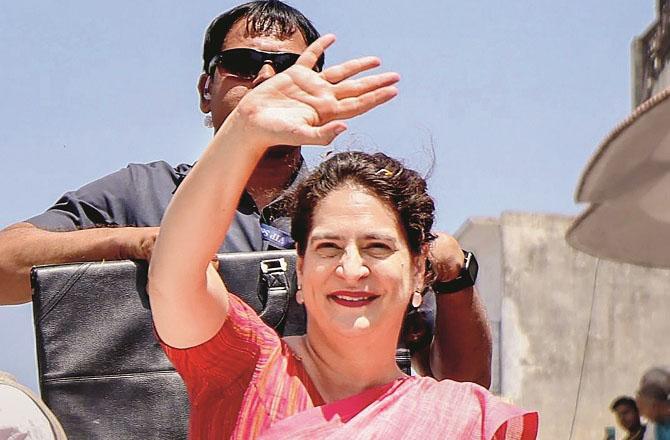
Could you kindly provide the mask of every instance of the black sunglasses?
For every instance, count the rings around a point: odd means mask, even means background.
[[[213,57],[210,62],[208,72],[211,77],[215,68],[219,66],[225,70],[229,74],[248,80],[255,78],[261,69],[265,64],[270,63],[278,74],[295,64],[300,54],[285,52],[266,52],[248,48],[236,48],[234,49],[224,50]],[[321,71],[324,59],[322,55],[313,69],[318,72]]]

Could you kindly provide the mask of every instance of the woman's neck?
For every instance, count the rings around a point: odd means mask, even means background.
[[[325,339],[317,329],[313,329],[306,335],[291,339],[287,337],[287,343],[302,359],[303,365],[323,399],[327,402],[337,401],[358,394],[367,389],[389,383],[404,376],[395,361],[395,353],[396,345],[395,340],[389,341],[388,334],[380,331],[378,336],[368,334],[355,338],[330,336]]]

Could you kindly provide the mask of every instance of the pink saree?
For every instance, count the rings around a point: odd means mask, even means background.
[[[253,310],[231,294],[229,316],[217,335],[201,345],[185,349],[172,348],[161,342],[166,353],[184,379],[191,403],[189,439],[308,439],[312,440],[331,439],[380,439],[389,440],[410,438],[422,440],[441,439],[530,440],[537,436],[537,415],[506,404],[478,385],[447,380],[438,382],[431,378],[407,377],[336,402],[325,404],[300,361],[274,331],[262,323]]]
[[[333,439],[360,440],[379,439],[389,440],[400,439],[489,439],[502,440],[513,439],[528,440],[536,438],[538,426],[538,413],[530,413],[503,402],[478,385],[444,381],[438,382],[429,378],[407,377],[384,386],[368,390],[355,396],[325,405],[311,408],[276,422],[259,436],[260,440],[299,439]]]

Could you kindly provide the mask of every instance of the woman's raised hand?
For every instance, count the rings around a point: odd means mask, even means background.
[[[312,69],[318,59],[335,40],[335,35],[329,34],[317,39],[301,54],[295,65],[258,85],[241,100],[232,118],[241,123],[246,136],[251,136],[252,142],[262,148],[274,145],[327,145],[340,133],[346,129],[345,120],[364,113],[396,96],[398,91],[394,85],[399,81],[399,75],[393,72],[370,75],[355,79],[351,77],[381,65],[377,57],[365,57],[345,62],[318,73]]]

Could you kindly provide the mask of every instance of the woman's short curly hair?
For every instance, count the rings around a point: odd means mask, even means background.
[[[313,228],[312,221],[314,212],[319,202],[331,192],[347,184],[359,186],[375,195],[388,204],[397,215],[401,226],[404,231],[409,249],[415,255],[419,255],[424,245],[435,237],[430,233],[434,220],[434,202],[428,194],[425,180],[415,171],[404,167],[402,163],[382,153],[371,154],[362,152],[351,151],[336,154],[319,165],[308,178],[302,181],[288,198],[292,206],[292,236],[296,243],[299,255],[304,255],[309,234]]]

